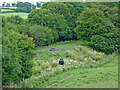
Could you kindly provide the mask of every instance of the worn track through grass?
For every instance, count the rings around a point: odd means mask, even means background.
[[[66,79],[71,77],[78,73],[78,72],[74,74],[66,77],[61,80],[58,81],[49,86],[46,87],[48,88],[56,84],[62,82],[60,81],[66,80]]]

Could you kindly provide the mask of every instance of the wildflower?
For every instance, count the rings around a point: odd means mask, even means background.
[[[72,60],[69,61],[72,62]]]
[[[75,61],[74,61],[75,63],[77,62]]]
[[[77,68],[77,66],[74,67]]]
[[[53,63],[56,63],[56,60],[53,60]]]
[[[82,64],[82,62],[79,63]]]
[[[85,60],[87,60],[86,57]]]

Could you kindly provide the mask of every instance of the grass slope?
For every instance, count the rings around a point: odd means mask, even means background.
[[[13,15],[14,16],[19,16],[25,19],[28,17],[28,13],[4,13],[0,15],[4,16],[9,17]]]
[[[118,68],[116,67],[101,67],[97,68],[92,68],[80,69],[80,68],[76,70],[73,70],[73,72],[80,72],[78,73],[72,77],[70,77],[70,78],[63,81],[52,86],[50,87],[53,88],[118,88]],[[47,81],[49,82],[45,84],[45,82],[43,86],[48,85],[54,80],[55,80],[60,77],[58,76],[55,77],[50,79],[50,81]],[[71,73],[70,71],[69,73]],[[64,72],[63,74],[65,74]]]
[[[31,78],[27,79],[23,82],[21,87],[26,88],[97,88],[117,88],[118,86],[118,59],[117,54],[107,55],[106,55],[103,53],[97,52],[88,47],[85,46],[89,44],[89,43],[85,41],[68,41],[64,42],[60,42],[53,44],[49,46],[42,47],[36,48],[35,52],[38,54],[32,61],[34,65],[33,70],[33,75]],[[52,48],[61,49],[67,50],[68,51],[60,52],[51,52],[48,50]],[[58,62],[60,58],[63,58],[65,62],[66,63],[62,66],[59,65]]]

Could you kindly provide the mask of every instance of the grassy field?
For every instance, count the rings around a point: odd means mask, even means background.
[[[32,61],[34,65],[33,69],[33,73],[32,77],[22,82],[22,86],[20,87],[27,88],[117,88],[118,86],[118,58],[117,54],[106,55],[103,53],[94,51],[94,50],[86,46],[86,45],[90,44],[88,42],[84,41],[67,41],[65,42],[58,42],[49,46],[42,47],[36,48],[35,52],[38,54]],[[65,63],[62,67],[58,63],[58,62],[60,58],[64,58],[63,59]],[[48,51],[52,48],[54,48],[60,50],[65,50],[61,52],[58,52],[60,51],[54,52]]]
[[[14,16],[19,16],[25,19],[28,17],[28,13],[4,13],[0,15],[4,16],[9,17],[13,15]]]
[[[41,86],[48,87],[49,85],[49,88],[118,88],[118,72],[117,61],[117,57],[115,60],[110,63],[105,65],[101,67],[95,68],[80,68],[71,70],[66,73],[68,74],[64,73],[60,75],[56,75],[58,76],[53,77],[47,82],[41,85]],[[55,84],[52,83],[58,81],[61,79],[63,79],[63,77],[67,77],[71,75],[73,75],[73,76]]]
[[[4,12],[14,11],[16,10],[8,9],[1,9],[3,13]]]

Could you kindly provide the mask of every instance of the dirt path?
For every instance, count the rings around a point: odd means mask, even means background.
[[[73,76],[77,74],[78,72],[74,74],[64,78],[63,79],[56,82],[51,85],[50,85],[45,88],[48,88],[58,83],[59,83],[64,80]]]

